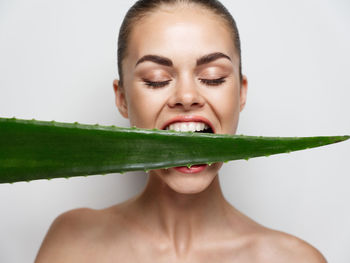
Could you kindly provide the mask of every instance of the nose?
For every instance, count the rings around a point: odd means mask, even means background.
[[[199,89],[200,87],[197,86],[194,80],[186,79],[188,80],[182,80],[177,83],[174,88],[174,92],[173,93],[169,99],[168,104],[170,108],[181,108],[186,111],[188,111],[199,108],[203,106],[205,101]]]

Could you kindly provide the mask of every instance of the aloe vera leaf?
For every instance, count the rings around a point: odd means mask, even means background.
[[[266,156],[311,148],[347,140],[350,136],[291,137],[270,137],[215,134],[142,129],[136,128],[123,128],[112,126],[86,125],[75,123],[66,123],[0,118],[0,183],[8,183],[60,177],[68,177],[140,170],[146,170],[207,163],[224,162],[231,160],[246,159],[261,156]]]

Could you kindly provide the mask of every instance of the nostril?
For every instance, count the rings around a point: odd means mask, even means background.
[[[189,92],[183,92],[181,93],[178,91],[170,97],[168,104],[171,108],[183,108],[187,110],[194,108],[198,108],[204,105],[204,99],[199,93],[193,94]]]
[[[187,103],[189,104],[185,103],[178,102],[174,104],[175,108],[177,105],[178,107],[183,106],[196,106],[194,107],[199,106],[200,106],[200,103],[196,102],[192,103]]]

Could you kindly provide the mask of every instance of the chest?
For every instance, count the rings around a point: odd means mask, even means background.
[[[182,263],[211,263],[215,262],[226,263],[233,263],[237,262],[241,263],[250,262],[257,262],[256,259],[252,258],[253,255],[247,250],[227,249],[214,249],[216,248],[198,251],[181,252],[170,249],[162,249],[158,247],[155,247],[150,244],[137,242],[131,242],[129,239],[124,241],[120,241],[112,245],[102,244],[96,245],[92,252],[95,252],[83,261],[86,262],[115,263],[117,262],[138,263]]]

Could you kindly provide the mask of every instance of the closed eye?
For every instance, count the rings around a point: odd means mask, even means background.
[[[226,81],[225,78],[227,77],[220,77],[222,78],[214,79],[199,79],[200,81],[206,85],[213,86],[217,86],[225,82]]]
[[[171,80],[163,81],[159,82],[155,82],[144,79],[143,80],[145,84],[146,85],[154,88],[163,87],[169,84]]]

